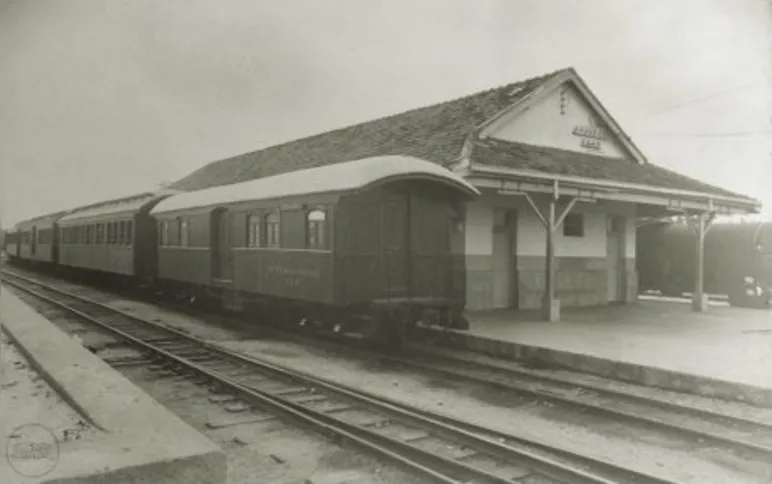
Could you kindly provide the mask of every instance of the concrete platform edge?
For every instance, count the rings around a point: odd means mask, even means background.
[[[47,475],[27,482],[66,484],[152,482],[207,484],[225,484],[227,477],[227,464],[225,455],[219,447],[150,397],[115,370],[9,291],[4,288],[0,293],[0,325],[3,331],[51,387],[57,391],[63,400],[88,421],[102,431],[83,444],[72,447],[65,443],[58,465]]]
[[[81,405],[67,389],[67,388],[51,375],[44,365],[41,365],[37,358],[29,351],[7,326],[0,321],[0,329],[14,344],[19,351],[29,361],[32,366],[57,393],[64,399],[67,404],[75,410],[90,424],[103,431],[106,430],[89,414],[88,410]]]
[[[453,349],[460,349],[505,359],[549,365],[555,367],[658,388],[733,401],[737,401],[763,407],[772,407],[772,389],[765,388],[743,383],[717,379],[706,375],[689,374],[663,368],[654,367],[540,346],[530,345],[480,336],[464,332],[434,328],[417,328],[417,335],[421,338],[431,339],[436,344]]]

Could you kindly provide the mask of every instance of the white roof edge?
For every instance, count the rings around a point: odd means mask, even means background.
[[[729,202],[744,205],[758,209],[762,205],[757,199],[750,197],[735,197],[691,190],[674,189],[636,183],[618,182],[568,175],[556,175],[540,172],[482,165],[475,162],[471,176],[478,174],[504,174],[535,179],[554,180],[601,187],[643,191],[662,194],[696,198],[708,200]]]
[[[388,155],[368,158],[300,170],[234,184],[209,188],[196,191],[179,193],[163,200],[151,210],[151,214],[157,214],[243,202],[263,200],[315,193],[337,192],[357,190],[373,184],[403,177],[414,178],[430,178],[443,181],[470,195],[479,195],[479,191],[464,179],[438,164],[408,156],[396,155]]]
[[[81,208],[77,208],[70,211],[58,220],[59,223],[66,223],[114,214],[121,214],[135,212],[147,204],[155,200],[168,196],[178,192],[170,190],[163,190],[156,192],[147,192],[132,196],[115,199],[92,205]],[[121,201],[130,200],[129,202],[121,203]]]

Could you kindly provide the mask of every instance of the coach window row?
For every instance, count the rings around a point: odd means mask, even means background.
[[[82,225],[60,228],[60,244],[73,245],[79,244],[84,245],[110,245],[131,246],[133,242],[133,221],[129,220],[122,221]]]
[[[176,226],[175,237],[172,237],[172,229],[170,221],[162,221],[158,223],[158,227],[159,245],[165,247],[173,246],[184,247],[190,247],[190,223],[187,218],[179,217],[175,220]]]
[[[52,229],[41,229],[37,231],[36,238],[37,238],[36,243],[39,244],[52,244],[52,236],[53,232]]]
[[[270,248],[281,247],[281,213],[277,209],[266,214],[258,213],[249,214],[246,220],[246,247],[265,247]],[[320,209],[312,209],[305,215],[306,225],[305,229],[306,239],[305,246],[309,249],[326,249],[325,229],[326,219],[326,213]]]
[[[251,214],[247,217],[246,236],[246,247],[281,247],[281,216],[279,211],[275,210],[265,214]]]

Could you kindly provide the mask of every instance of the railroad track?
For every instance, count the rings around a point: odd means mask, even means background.
[[[476,383],[485,383],[522,396],[575,408],[617,421],[626,421],[677,435],[697,445],[713,445],[732,450],[746,457],[766,461],[772,460],[772,425],[761,420],[683,404],[665,396],[642,395],[627,391],[553,375],[538,371],[518,368],[508,362],[482,355],[471,355],[463,351],[435,347],[423,344],[411,344],[400,354],[378,354],[378,359],[408,368],[466,380]],[[320,339],[317,334],[313,339],[305,335],[273,328],[260,327],[266,332],[278,333],[305,344],[323,345],[367,358],[372,357],[372,350],[365,351],[340,342],[340,335]],[[173,304],[174,309],[196,316],[189,306]],[[219,320],[232,325],[234,319],[213,314]],[[241,321],[235,320],[236,324],[243,325]]]
[[[495,359],[470,357],[451,350],[436,348],[420,347],[403,357],[395,358],[395,362],[413,368],[490,384],[528,397],[572,407],[617,420],[632,422],[680,435],[700,444],[717,445],[734,451],[747,457],[767,461],[772,460],[772,425],[755,419],[682,404],[664,397],[656,398],[585,382],[580,383],[571,379],[514,367],[503,362],[495,362]]]
[[[138,349],[159,367],[204,380],[218,392],[234,395],[246,404],[264,409],[340,441],[351,443],[380,457],[389,459],[420,475],[442,483],[534,483],[598,484],[625,483],[662,484],[675,482],[565,450],[509,435],[413,407],[230,351],[184,333],[135,316],[101,303],[62,290],[41,282],[5,271],[4,282],[77,316],[117,336]]]

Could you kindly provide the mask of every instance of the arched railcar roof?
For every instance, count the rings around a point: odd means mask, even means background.
[[[125,215],[132,215],[138,212],[148,204],[155,201],[168,196],[174,192],[147,192],[140,194],[107,201],[105,201],[75,209],[59,220],[60,224],[66,225],[74,223],[100,219],[106,217]]]
[[[151,214],[156,214],[242,202],[262,200],[316,193],[352,191],[391,181],[415,179],[425,179],[437,181],[453,187],[468,196],[479,196],[479,191],[462,178],[437,164],[407,156],[381,156],[296,171],[235,184],[176,194],[162,201],[151,210]]]
[[[19,222],[15,225],[15,229],[20,230],[25,230],[34,226],[41,227],[51,227],[58,220],[68,212],[65,211],[57,212],[36,217],[31,219],[24,220]]]

